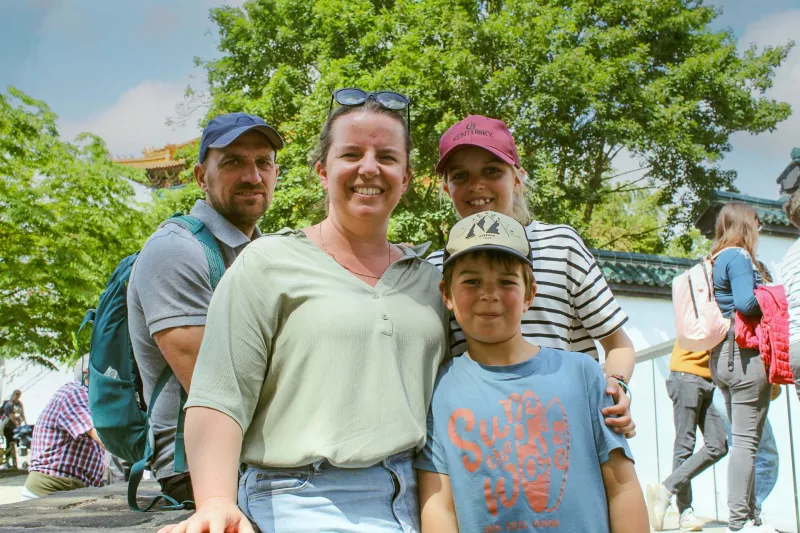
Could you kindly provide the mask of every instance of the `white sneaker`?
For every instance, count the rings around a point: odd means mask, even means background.
[[[697,517],[694,513],[692,508],[688,508],[680,515],[679,522],[679,528],[683,531],[702,531],[705,522]]]
[[[646,497],[649,520],[651,527],[656,531],[662,531],[666,512],[672,495],[661,483],[654,485],[648,485],[646,491]]]

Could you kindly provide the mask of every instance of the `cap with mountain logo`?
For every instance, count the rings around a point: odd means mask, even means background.
[[[525,229],[519,222],[503,214],[491,211],[486,211],[471,215],[462,219],[454,225],[449,234],[444,253],[444,267],[456,258],[466,253],[481,250],[494,250],[514,255],[532,265],[532,253]]]

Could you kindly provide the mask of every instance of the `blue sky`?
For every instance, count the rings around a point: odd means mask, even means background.
[[[167,126],[167,118],[177,116],[176,107],[182,100],[186,85],[203,88],[203,72],[193,67],[193,57],[211,58],[217,54],[214,26],[207,16],[209,8],[222,4],[223,0],[184,0],[121,2],[102,0],[15,0],[0,2],[0,88],[12,85],[48,103],[59,116],[62,133],[68,138],[82,131],[92,131],[105,138],[113,155],[138,154],[145,146],[162,146],[168,142],[183,142],[199,133],[196,123],[202,112],[195,112],[183,125]],[[798,112],[773,133],[756,136],[737,134],[732,137],[734,150],[723,163],[739,172],[738,186],[746,193],[769,198],[777,197],[775,178],[789,161],[788,155],[792,146],[800,146],[800,49],[795,48],[789,59],[776,75],[773,96],[792,103]],[[744,48],[751,43],[761,46],[779,44],[800,36],[800,0],[710,0],[711,4],[724,8],[723,14],[713,23],[716,28],[731,27]],[[620,170],[633,169],[633,161],[619,161]],[[228,5],[240,4],[243,0],[227,0]]]

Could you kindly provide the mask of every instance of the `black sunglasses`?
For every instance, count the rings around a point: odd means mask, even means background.
[[[410,100],[407,96],[391,91],[368,92],[357,88],[343,88],[338,89],[333,92],[328,115],[332,110],[334,101],[342,106],[357,106],[362,105],[372,98],[383,108],[393,111],[407,110],[407,122],[410,130]]]

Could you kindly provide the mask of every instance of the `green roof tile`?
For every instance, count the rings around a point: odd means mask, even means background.
[[[686,259],[663,256],[592,249],[591,252],[594,256],[608,283],[615,285],[630,285],[663,289],[671,286],[672,279],[694,265],[696,261]]]
[[[756,209],[759,219],[762,224],[772,224],[786,226],[791,226],[783,207],[786,199],[780,200],[771,200],[753,197],[744,194],[721,191],[715,191],[712,197],[711,204],[720,206],[733,201],[745,203]]]

